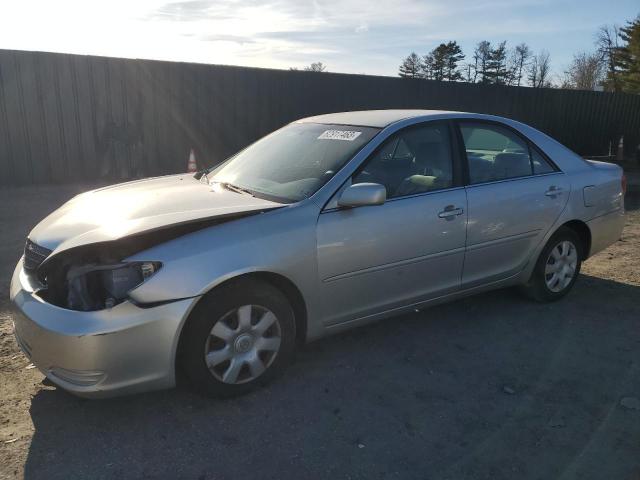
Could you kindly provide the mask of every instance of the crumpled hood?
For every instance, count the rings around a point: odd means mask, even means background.
[[[119,239],[133,234],[155,230],[171,225],[276,208],[282,204],[252,197],[248,194],[234,192],[223,188],[214,189],[204,181],[197,180],[190,174],[180,174],[130,182],[87,192],[75,197],[41,221],[29,234],[29,238],[37,244],[57,252],[82,245]]]

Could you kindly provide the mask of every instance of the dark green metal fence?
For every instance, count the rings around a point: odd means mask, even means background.
[[[214,164],[261,136],[297,118],[321,113],[352,110],[396,108],[424,108],[468,111],[497,114],[526,122],[549,134],[582,155],[607,155],[610,141],[616,146],[620,135],[624,135],[627,151],[631,153],[640,141],[640,96],[594,92],[478,85],[357,75],[289,71],[32,52],[0,50],[0,185],[71,182],[93,180],[117,180],[185,171],[190,148],[195,150],[199,166]]]

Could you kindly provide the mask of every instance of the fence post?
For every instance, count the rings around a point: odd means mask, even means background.
[[[620,138],[617,151],[616,160],[617,163],[622,163],[624,159],[624,138],[623,134]]]

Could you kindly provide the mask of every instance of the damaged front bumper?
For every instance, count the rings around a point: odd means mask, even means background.
[[[21,348],[34,364],[55,384],[77,395],[88,397],[104,397],[172,387],[175,383],[175,357],[181,327],[198,298],[183,299],[143,309],[127,300],[111,308],[95,311],[78,311],[66,309],[47,303],[34,293],[38,287],[23,269],[23,258],[14,271],[11,283],[10,296],[15,306],[14,323],[16,339]]]

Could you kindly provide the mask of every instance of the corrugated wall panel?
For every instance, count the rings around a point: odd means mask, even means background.
[[[0,185],[56,183],[102,179],[113,181],[185,171],[190,148],[195,150],[200,167],[216,163],[260,137],[300,117],[336,111],[390,108],[429,108],[499,114],[528,123],[553,136],[580,154],[606,155],[611,140],[615,151],[620,135],[624,135],[626,151],[631,154],[640,141],[640,96],[636,95],[454,83],[342,74],[271,70],[237,67],[0,50]]]

